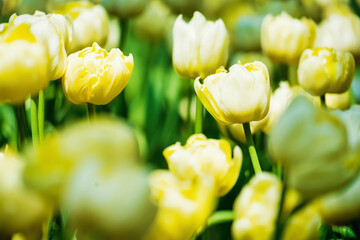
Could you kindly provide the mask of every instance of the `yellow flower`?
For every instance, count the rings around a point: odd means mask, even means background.
[[[25,173],[25,179],[27,183],[57,201],[62,194],[65,184],[69,181],[69,177],[80,165],[85,166],[86,162],[95,161],[108,163],[109,169],[113,166],[120,164],[124,165],[137,162],[139,155],[137,142],[133,131],[126,123],[99,117],[90,123],[87,121],[81,122],[68,127],[59,133],[50,136],[40,145],[27,153],[28,164]]]
[[[311,203],[302,209],[297,212],[292,216],[290,218],[287,222],[284,231],[282,235],[282,240],[299,240],[318,239],[321,222],[321,218],[316,206]]]
[[[50,61],[50,80],[54,80],[59,79],[63,75],[65,71],[66,63],[67,56],[65,47],[69,47],[72,37],[72,23],[70,17],[65,17],[59,14],[50,14],[46,15],[44,12],[36,11],[34,15],[30,15],[26,14],[18,16],[15,14],[12,15],[9,21],[10,25],[9,27],[17,26],[24,23],[30,25],[30,30],[34,36],[38,39],[42,41],[47,48],[49,53]]]
[[[163,153],[171,172],[182,180],[197,178],[202,178],[210,176],[214,178],[217,195],[220,196],[224,195],[231,190],[231,189],[235,184],[238,178],[242,162],[242,150],[237,145],[234,149],[233,159],[231,153],[231,147],[228,141],[222,139],[218,140],[212,139],[207,139],[203,134],[195,134],[188,139],[186,145],[182,147],[179,142],[166,148]]]
[[[278,62],[290,64],[297,64],[302,52],[306,49],[313,47],[316,35],[316,25],[312,20],[304,18],[300,20],[291,17],[286,12],[282,12],[281,14],[274,17],[271,15],[267,15],[262,22],[261,31],[261,42],[262,50],[272,59]]]
[[[70,2],[60,5],[56,8],[55,13],[58,13],[64,15],[68,14],[71,18],[73,22],[74,35],[71,44],[69,53],[72,53],[80,50],[84,48],[89,47],[96,41],[101,47],[105,44],[109,33],[109,19],[105,10],[101,5],[93,5],[92,3],[85,1],[81,1],[79,2]]]
[[[116,18],[114,17],[109,19],[109,34],[106,42],[104,46],[104,49],[108,50],[106,51],[111,51],[112,48],[116,48],[119,46],[120,38],[121,31],[120,26],[119,20]]]
[[[198,77],[204,78],[211,74],[215,73],[216,69],[227,64],[229,39],[223,20],[220,19],[215,22],[207,21],[203,15],[199,12],[195,12],[193,17],[189,23],[184,22],[181,14],[176,20],[173,29],[173,64],[176,71],[183,77],[192,79]]]
[[[19,232],[29,236],[29,239],[41,239],[41,228],[43,223],[47,221],[50,214],[50,206],[45,201],[45,200],[24,185],[22,179],[23,170],[25,166],[25,161],[18,156],[8,152],[4,153],[0,152],[0,230],[0,236],[5,237],[3,236],[14,234]]]
[[[269,152],[273,160],[282,164],[285,170],[289,187],[292,187],[299,191],[303,196],[308,198],[320,195],[339,188],[346,184],[357,174],[359,167],[354,167],[356,159],[352,150],[348,137],[345,126],[340,118],[314,105],[311,101],[304,97],[296,97],[286,111],[278,121],[269,137]]]
[[[15,104],[23,102],[31,95],[37,94],[40,90],[45,89],[48,84],[50,71],[49,70],[49,56],[47,50],[39,40],[32,34],[28,25],[24,24],[19,24],[21,25],[11,28],[7,28],[0,36],[0,102],[9,102]]]
[[[306,49],[301,56],[298,71],[298,80],[300,85],[307,91],[313,95],[320,96],[326,93],[342,93],[349,89],[350,86],[353,79],[355,68],[355,61],[352,55],[348,52],[342,52],[327,48],[317,48],[313,49]]]
[[[68,99],[75,104],[86,103],[90,103],[98,105],[103,105],[108,103],[116,97],[126,86],[130,78],[133,68],[133,58],[131,54],[127,57],[118,49],[112,49],[109,53],[103,49],[95,42],[92,47],[86,48],[81,51],[71,54],[68,58],[67,68],[62,81],[64,92]]]
[[[326,47],[333,48],[340,51],[346,51],[350,52],[355,56],[360,56],[360,18],[353,13],[348,11],[342,14],[338,13],[332,13],[329,17],[322,21],[318,28],[317,33],[315,44],[316,47]]]
[[[158,207],[158,212],[154,222],[144,240],[155,240],[159,239],[170,240],[181,240],[190,239],[200,227],[204,226],[208,218],[215,208],[216,203],[216,199],[214,195],[214,187],[211,178],[202,178],[192,181],[181,180],[168,171],[162,170],[155,170],[150,177],[150,185],[153,199],[156,203]]]
[[[245,239],[262,240],[272,239],[274,232],[276,219],[277,217],[281,194],[281,181],[274,175],[264,172],[255,175],[248,184],[243,187],[239,195],[235,200],[234,205],[235,219],[232,226],[232,235],[235,240]]]
[[[145,8],[149,1],[150,0],[120,0],[122,1],[116,0],[100,0],[102,5],[105,7],[108,12],[118,16],[118,17],[123,18],[130,18],[135,16],[141,13]]]
[[[217,121],[223,124],[243,123],[260,120],[265,117],[268,111],[270,102],[270,83],[268,71],[265,65],[261,62],[255,61],[255,62],[242,65],[241,63],[232,65],[227,73],[225,69],[219,69],[216,74],[211,75],[206,78],[202,85],[199,78],[196,79],[194,85],[196,93],[204,106]]]
[[[346,92],[338,94],[327,94],[325,95],[325,99],[326,105],[328,109],[335,109],[346,110],[350,108],[351,104],[351,89],[349,88]]]
[[[237,143],[246,143],[246,138],[243,126],[243,124],[237,124],[225,125],[218,122],[219,129],[222,135],[236,142]],[[254,134],[262,130],[262,120],[258,121],[254,121],[250,122],[250,125],[251,133]]]

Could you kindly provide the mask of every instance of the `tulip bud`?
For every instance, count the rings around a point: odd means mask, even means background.
[[[112,49],[109,54],[106,50],[99,47],[98,43],[94,43],[92,47],[85,48],[81,51],[71,54],[68,58],[67,68],[62,81],[64,92],[68,99],[75,104],[86,103],[90,103],[98,105],[105,105],[114,99],[126,86],[130,78],[133,68],[133,58],[131,54],[127,57],[118,49]]]
[[[265,117],[269,109],[270,95],[270,83],[268,71],[265,65],[261,62],[255,61],[255,62],[242,65],[241,63],[232,65],[227,73],[225,69],[219,69],[216,74],[211,75],[206,78],[203,83],[200,83],[200,78],[197,78],[194,85],[196,93],[204,106],[217,121],[223,124],[227,124],[242,123],[260,120]]]
[[[118,17],[123,18],[130,18],[135,16],[141,13],[145,8],[149,1],[150,0],[100,0],[101,4],[105,7],[108,12],[118,16]]]
[[[246,239],[260,239],[269,240],[273,238],[275,227],[275,222],[277,217],[281,194],[281,182],[276,176],[266,172],[255,175],[248,184],[243,187],[239,195],[235,200],[234,205],[235,219],[232,226],[232,235],[235,240]]]
[[[346,91],[346,92],[338,94],[326,94],[325,97],[325,102],[328,109],[333,109],[346,110],[350,108],[351,104],[351,89],[350,89]]]
[[[0,239],[11,239],[11,235],[19,232],[29,237],[25,239],[41,239],[42,224],[46,222],[50,214],[50,206],[37,194],[29,189],[23,184],[22,177],[23,171],[25,164],[24,160],[13,154],[8,152],[2,153],[0,151],[0,203],[1,201],[0,210]]]
[[[216,69],[227,64],[229,39],[225,26],[222,20],[220,19],[215,22],[207,21],[203,15],[199,12],[195,12],[193,17],[189,23],[184,22],[181,14],[175,21],[173,29],[173,65],[178,74],[186,78],[194,78],[199,77],[204,78],[211,74],[215,73]]]
[[[9,21],[10,23],[10,27],[17,26],[24,23],[30,25],[30,30],[34,36],[38,39],[42,41],[47,48],[49,53],[50,59],[50,80],[54,80],[59,79],[63,75],[65,71],[67,55],[66,52],[66,47],[68,47],[72,38],[72,23],[70,17],[65,17],[59,14],[50,14],[46,15],[44,12],[36,11],[34,15],[30,15],[26,14],[18,16],[16,14],[12,15]]]
[[[150,177],[150,182],[152,197],[158,208],[157,216],[147,235],[144,239],[146,240],[169,239],[189,239],[195,234],[198,229],[204,225],[216,206],[216,199],[214,195],[214,186],[211,178],[200,178],[193,181],[184,181],[179,179],[168,171],[162,170],[155,170]]]
[[[224,195],[231,190],[231,189],[235,184],[239,175],[242,162],[242,150],[237,145],[234,149],[233,160],[231,156],[231,146],[227,141],[222,139],[218,140],[212,139],[208,139],[202,134],[191,135],[184,147],[179,142],[166,148],[163,152],[165,158],[169,166],[169,170],[178,177],[183,180],[197,178],[201,178],[209,176],[213,177],[215,182],[215,186],[217,189],[217,195],[220,196]]]
[[[109,23],[109,34],[105,46],[104,44],[104,49],[108,50],[106,51],[111,51],[112,48],[116,48],[119,47],[120,38],[120,34],[121,32],[119,20],[116,18],[110,18]]]
[[[317,35],[315,43],[315,47],[326,47],[333,48],[340,51],[347,51],[351,53],[355,56],[360,56],[360,18],[354,14],[348,11],[342,14],[338,13],[335,13],[331,15],[320,24],[317,31]]]
[[[345,127],[340,118],[314,105],[311,101],[303,97],[296,97],[275,126],[269,138],[269,152],[273,160],[282,164],[285,170],[289,187],[293,187],[305,197],[309,198],[317,196],[339,188],[348,183],[358,172],[358,168],[354,168],[355,157],[351,149]]]
[[[15,104],[23,102],[31,95],[37,94],[41,90],[45,89],[48,84],[49,78],[49,56],[46,47],[32,34],[28,25],[24,24],[19,24],[21,25],[5,29],[0,38],[0,102],[9,102]]]
[[[295,19],[290,16],[285,12],[283,12],[279,15],[274,17],[271,15],[267,15],[262,22],[261,31],[261,43],[262,49],[272,60],[283,63],[290,64],[297,64],[302,52],[306,49],[313,47],[316,35],[316,24],[311,20],[303,17],[301,20]]]
[[[64,15],[68,14],[71,18],[73,22],[74,35],[71,44],[69,53],[72,53],[83,49],[84,48],[89,47],[95,42],[101,46],[105,45],[109,32],[109,20],[106,12],[104,8],[100,5],[93,5],[92,3],[84,1],[78,2],[70,2],[60,5],[56,8],[55,13]]]
[[[353,79],[355,68],[355,62],[353,56],[348,52],[342,52],[327,48],[316,48],[314,49],[308,49],[304,51],[299,62],[298,75],[299,84],[307,91],[313,95],[320,96],[326,93],[342,93],[349,89]]]

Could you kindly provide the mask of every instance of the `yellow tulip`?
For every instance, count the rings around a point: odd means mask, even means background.
[[[15,104],[23,102],[31,95],[37,94],[41,90],[45,89],[49,82],[50,77],[49,64],[49,56],[46,47],[32,34],[28,25],[24,24],[20,24],[19,26],[5,29],[0,36],[0,102],[9,102]]]
[[[144,240],[155,240],[159,239],[170,240],[181,240],[190,239],[196,232],[199,228],[204,226],[208,218],[215,208],[216,203],[216,199],[214,195],[214,186],[211,178],[203,178],[192,181],[190,180],[181,180],[168,171],[162,170],[155,170],[150,177],[150,185],[153,199],[158,207],[158,212],[154,222]]]
[[[11,235],[19,232],[28,237],[27,239],[41,239],[42,224],[46,222],[50,215],[50,206],[45,202],[46,201],[33,191],[27,188],[22,181],[22,176],[25,165],[25,161],[15,154],[8,152],[4,153],[0,152],[0,236],[3,240],[6,236],[11,240]]]
[[[228,50],[229,40],[226,28],[222,20],[220,19],[215,22],[207,21],[203,15],[199,12],[195,12],[193,17],[189,23],[184,22],[181,14],[175,21],[173,29],[173,64],[176,71],[183,77],[192,79],[198,77],[204,78],[211,74],[215,73],[216,69],[222,66],[226,65],[228,57]]]
[[[268,112],[270,101],[270,83],[268,71],[265,65],[260,62],[257,61],[243,65],[241,63],[232,65],[227,73],[225,69],[218,69],[217,73],[209,76],[201,83],[199,78],[196,79],[194,85],[196,93],[204,106],[215,119],[219,122],[227,125],[237,123],[243,123],[260,120],[265,117]]]
[[[168,164],[170,171],[179,178],[184,180],[188,179],[208,177],[209,176],[214,178],[217,195],[220,196],[224,195],[232,189],[238,178],[240,172],[242,161],[242,150],[237,145],[234,149],[233,159],[232,157],[230,143],[222,139],[218,140],[212,139],[207,139],[203,134],[195,134],[190,137],[184,147],[179,142],[166,148],[163,152],[163,154]]]
[[[305,18],[299,20],[291,17],[286,12],[282,12],[280,15],[274,16],[268,14],[263,20],[261,28],[261,43],[262,49],[272,60],[283,63],[290,64],[297,64],[302,52],[306,49],[313,47],[316,35],[316,24],[312,20]]]
[[[222,135],[236,142],[237,143],[246,143],[246,138],[243,126],[243,124],[236,124],[226,125],[219,123],[218,122],[219,129]],[[250,122],[250,129],[252,134],[254,134],[262,130],[262,120],[258,121],[254,121]]]
[[[296,97],[286,111],[278,121],[269,137],[269,152],[273,160],[282,164],[285,170],[289,187],[293,187],[305,197],[310,198],[338,189],[346,184],[357,174],[359,167],[354,167],[356,164],[356,155],[352,149],[345,126],[341,119],[325,110],[315,106],[311,101],[304,97]]]
[[[342,13],[332,13],[329,17],[322,21],[318,28],[317,33],[315,44],[316,47],[326,47],[333,48],[340,51],[347,51],[351,53],[355,56],[360,56],[360,18],[356,15],[349,11]]]
[[[67,68],[62,81],[64,92],[68,99],[75,104],[86,103],[90,103],[98,105],[105,105],[114,99],[126,86],[130,78],[134,66],[133,58],[131,54],[127,57],[118,49],[112,49],[109,53],[103,49],[95,42],[92,47],[85,48],[81,51],[71,54],[68,58]]]
[[[326,93],[342,93],[348,90],[352,82],[355,70],[355,61],[352,55],[348,52],[342,52],[327,48],[316,48],[314,49],[308,49],[304,51],[299,62],[298,77],[299,84],[307,91],[313,95],[320,96]]]
[[[326,94],[325,97],[325,102],[328,109],[333,109],[346,110],[350,108],[351,104],[351,89],[350,89],[346,91],[346,92],[338,94]]]
[[[30,30],[35,37],[43,42],[48,49],[50,60],[50,80],[54,80],[59,79],[63,75],[65,71],[66,63],[67,56],[65,47],[69,47],[72,37],[72,23],[69,17],[65,17],[59,14],[50,14],[46,15],[44,12],[36,11],[34,15],[30,15],[26,14],[18,16],[16,14],[12,15],[9,21],[10,27],[17,26],[24,23],[30,25]]]
[[[86,162],[95,161],[108,163],[109,171],[113,165],[122,164],[124,165],[138,162],[139,155],[137,142],[133,131],[126,123],[99,117],[90,123],[87,121],[81,122],[68,127],[59,133],[49,136],[43,143],[33,150],[29,150],[27,154],[28,164],[25,171],[25,179],[28,184],[39,190],[57,202],[62,193],[65,185],[68,181],[70,175],[80,166],[86,166]]]
[[[109,23],[109,34],[106,42],[104,46],[104,49],[108,50],[106,51],[111,51],[112,48],[116,48],[119,46],[121,29],[120,28],[120,24],[118,19],[116,18],[110,18]]]
[[[105,44],[109,33],[109,19],[105,9],[100,5],[93,5],[92,3],[85,1],[81,1],[79,2],[69,2],[59,6],[55,9],[55,13],[66,15],[68,14],[71,18],[73,22],[74,35],[71,44],[69,53],[72,53],[80,50],[84,48],[89,47],[96,41],[101,47]]]
[[[255,175],[248,184],[243,187],[239,195],[235,200],[234,205],[235,218],[232,227],[232,235],[235,240],[246,239],[261,240],[259,239],[268,240],[273,239],[275,227],[279,206],[281,194],[281,181],[273,174],[263,172]]]

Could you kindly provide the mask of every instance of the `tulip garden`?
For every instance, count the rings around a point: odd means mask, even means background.
[[[360,0],[98,0],[86,1],[52,0],[1,0],[0,8],[0,239],[9,240],[214,240],[220,239],[255,240],[360,239]]]

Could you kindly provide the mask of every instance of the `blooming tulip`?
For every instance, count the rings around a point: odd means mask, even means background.
[[[48,84],[50,78],[49,57],[47,49],[40,40],[36,39],[34,35],[32,34],[28,25],[24,24],[19,24],[21,25],[10,28],[6,28],[0,36],[0,102],[10,102],[16,104],[23,102],[31,95],[37,94],[41,90],[45,89]]]
[[[238,178],[242,161],[242,154],[241,150],[238,146],[234,148],[234,155],[232,160],[231,155],[231,146],[227,141],[222,139],[218,140],[212,139],[207,139],[203,134],[197,134],[191,136],[187,141],[186,145],[182,147],[179,142],[166,148],[163,153],[169,166],[169,170],[175,175],[181,179],[191,179],[195,177],[199,177],[210,176],[214,178],[217,189],[217,195],[220,196],[225,195],[235,184]]]
[[[173,29],[173,64],[176,71],[182,76],[188,78],[194,78],[199,77],[204,78],[211,74],[215,73],[216,69],[226,64],[228,57],[228,52],[229,38],[224,24],[222,20],[217,20],[216,22],[206,21],[205,17],[199,12],[195,12],[193,17],[189,23],[184,22],[181,14],[175,21]]]
[[[278,62],[290,64],[297,64],[302,52],[306,49],[313,47],[316,35],[316,24],[311,20],[303,17],[301,20],[295,19],[290,16],[285,12],[284,12],[279,15],[274,17],[271,15],[267,15],[262,22],[261,31],[261,42],[262,50],[272,59]]]
[[[304,51],[299,62],[298,75],[299,84],[307,91],[313,95],[320,96],[326,93],[343,93],[349,88],[353,79],[355,68],[355,62],[353,56],[348,52],[342,52],[327,48],[316,48],[314,49],[308,49]]]
[[[127,57],[118,49],[112,49],[109,53],[103,49],[95,42],[92,47],[85,48],[81,51],[71,54],[68,58],[67,68],[62,80],[64,92],[68,99],[75,104],[86,103],[90,103],[98,105],[103,105],[108,103],[116,97],[126,86],[133,70],[133,58],[131,54]]]
[[[200,81],[200,78],[197,78],[194,85],[196,93],[205,107],[214,118],[220,123],[225,124],[243,123],[260,120],[265,117],[269,109],[270,95],[270,83],[268,71],[265,65],[261,62],[255,61],[255,62],[242,65],[241,63],[232,65],[227,74],[226,69],[219,69],[216,74],[211,75],[204,79],[203,85]]]

